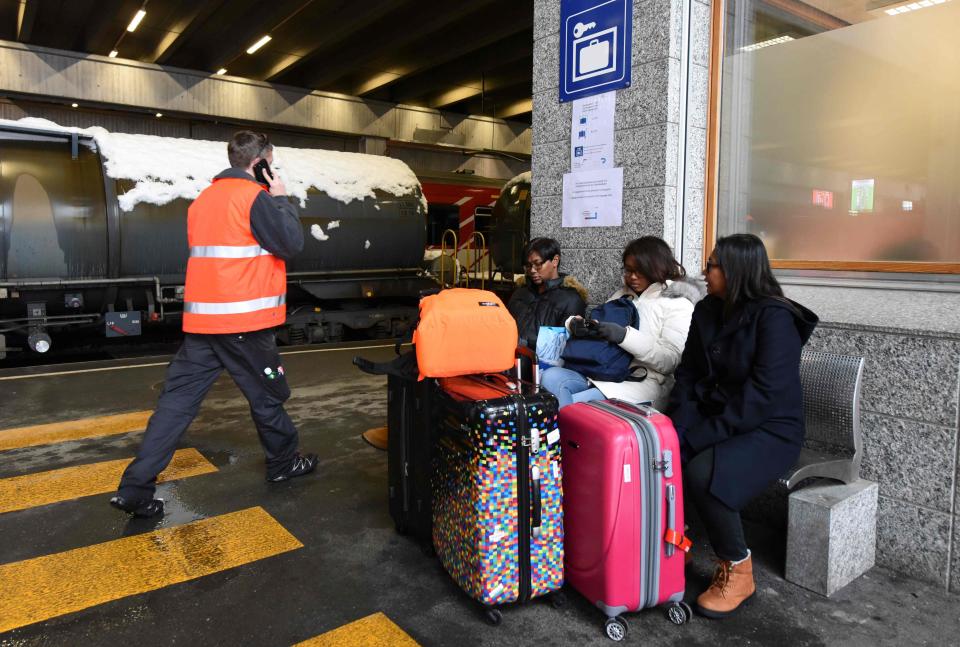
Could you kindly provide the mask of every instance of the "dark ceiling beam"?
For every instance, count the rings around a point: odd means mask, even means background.
[[[229,68],[232,62],[247,55],[245,50],[265,34],[270,34],[312,4],[313,0],[301,1],[293,5],[291,0],[271,0],[267,3],[259,1],[245,5],[246,10],[236,13],[235,31],[230,34],[229,42],[224,42],[201,60],[197,60],[198,69],[214,71],[222,67]],[[272,41],[256,52],[254,56],[270,56],[279,43]],[[225,9],[233,15],[237,1],[227,2]],[[261,16],[256,20],[245,19],[252,14]]]
[[[325,89],[337,80],[349,75],[378,59],[390,58],[395,53],[423,38],[435,34],[436,38],[447,40],[447,35],[441,31],[469,15],[472,24],[483,24],[483,16],[474,17],[496,1],[494,0],[474,0],[450,3],[436,4],[433,11],[429,16],[414,22],[412,28],[397,32],[396,23],[392,16],[388,16],[375,26],[371,26],[370,33],[382,36],[378,38],[354,39],[340,54],[340,60],[349,61],[349,70],[342,66],[319,66],[305,78],[307,87]]]
[[[469,52],[458,58],[437,66],[431,67],[394,84],[390,92],[392,100],[398,103],[407,103],[435,93],[439,90],[445,90],[452,86],[467,85],[474,79],[479,79],[481,74],[511,64],[518,63],[529,66],[529,61],[532,54],[532,33],[528,30],[477,50]],[[531,68],[527,67],[523,72],[528,76],[532,75]]]
[[[17,22],[16,41],[25,43],[30,40],[39,8],[39,0],[20,0],[17,15]]]
[[[506,118],[501,113],[512,107],[516,109],[511,116],[515,116],[524,114],[519,108],[521,103],[530,100],[532,92],[531,79],[527,78],[517,83],[496,88],[487,92],[482,96],[473,97],[455,106],[455,111],[467,114],[478,114]]]
[[[85,52],[102,55],[108,55],[114,45],[125,31],[129,20],[141,6],[143,0],[100,0],[95,7],[88,7],[87,18],[84,22],[81,29],[76,30],[77,37],[72,49]]]
[[[224,5],[225,0],[204,0],[206,1],[190,3],[186,13],[182,16],[178,20],[160,40],[152,53],[146,57],[146,61],[158,64],[164,64],[173,56],[195,35],[206,20]]]
[[[374,93],[379,93],[408,78],[467,55],[495,43],[499,43],[520,33],[529,33],[532,26],[532,8],[526,3],[517,2],[504,9],[498,8],[496,15],[485,21],[474,20],[456,25],[434,41],[425,44],[411,54],[411,58],[400,61],[402,57],[379,59],[381,70],[401,67],[405,68],[400,73],[378,72],[358,83],[349,94],[364,96]],[[532,33],[529,38],[528,51],[532,51]],[[484,25],[484,29],[478,29],[478,25]]]
[[[444,89],[429,97],[424,103],[430,108],[441,109],[468,99],[493,93],[531,80],[532,58],[528,58],[511,67],[493,70],[489,73],[477,76],[470,81]]]
[[[494,118],[509,119],[532,113],[532,97],[519,100],[507,105],[506,107],[500,110],[495,110],[493,114]]]
[[[320,30],[315,45],[302,57],[288,57],[281,61],[265,74],[262,80],[271,81],[278,81],[311,64],[325,66],[322,54],[327,53],[338,45],[355,37],[359,31],[395,10],[412,1],[410,0],[357,0],[344,5],[341,11],[329,16],[326,29]],[[338,65],[343,63],[339,56],[335,56]]]

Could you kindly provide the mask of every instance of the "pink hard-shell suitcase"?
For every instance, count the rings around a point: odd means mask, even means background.
[[[693,614],[684,600],[684,553],[690,550],[690,541],[685,537],[679,443],[671,419],[646,405],[634,405],[614,399],[573,404],[560,410],[559,419],[563,452],[564,523],[565,529],[565,572],[567,581],[608,616],[605,627],[607,636],[616,641],[624,639],[628,626],[620,614],[660,605],[665,606],[668,618],[676,624],[685,624]]]

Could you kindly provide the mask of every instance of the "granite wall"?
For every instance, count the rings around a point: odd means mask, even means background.
[[[879,482],[880,492],[877,539],[877,562],[916,578],[936,583],[954,592],[960,592],[960,525],[958,457],[958,395],[960,391],[960,294],[873,289],[842,289],[827,287],[785,286],[788,295],[817,311],[823,321],[808,344],[813,349],[866,357],[861,407],[864,445],[862,477]]]
[[[531,235],[557,237],[564,249],[562,269],[575,275],[588,288],[592,302],[602,301],[620,285],[620,254],[624,245],[633,238],[650,234],[661,236],[673,245],[678,226],[683,231],[682,260],[691,272],[700,269],[702,261],[704,164],[707,117],[707,66],[709,55],[709,5],[695,0],[686,5],[674,0],[644,0],[633,3],[632,86],[616,92],[615,163],[624,169],[623,223],[621,227],[561,228],[562,178],[570,169],[571,104],[558,103],[560,0],[535,0],[534,37],[532,200]],[[690,17],[690,30],[686,36],[682,30],[684,10]],[[681,83],[686,79],[687,103],[681,106]],[[678,190],[679,176],[686,176],[686,191]],[[677,208],[677,199],[685,201],[682,213]]]

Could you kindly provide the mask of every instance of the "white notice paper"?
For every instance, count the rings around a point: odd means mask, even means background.
[[[623,168],[613,168],[564,174],[563,182],[562,227],[586,227],[621,226],[622,220]]]
[[[575,172],[583,170],[613,168],[614,118],[616,91],[605,93],[575,100],[572,107],[571,150],[571,170]]]

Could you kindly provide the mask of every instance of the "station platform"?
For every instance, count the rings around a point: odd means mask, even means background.
[[[161,520],[132,520],[107,505],[122,469],[134,453],[162,383],[167,357],[0,371],[0,647],[36,645],[332,645],[610,645],[602,630],[602,614],[570,589],[566,608],[554,609],[546,601],[505,609],[503,624],[493,628],[435,560],[395,532],[386,505],[386,454],[361,440],[363,430],[386,424],[386,379],[364,375],[349,363],[355,353],[379,360],[392,356],[392,346],[371,343],[292,350],[282,353],[292,395],[287,408],[300,430],[302,447],[322,457],[316,474],[279,484],[265,483],[262,454],[244,399],[226,376],[212,390],[158,489],[168,511]],[[755,555],[759,595],[737,616],[721,622],[697,617],[680,628],[669,623],[658,609],[629,615],[630,631],[623,644],[664,645],[954,645],[960,632],[960,598],[878,567],[827,600],[782,580],[784,538],[750,525],[747,536]],[[705,538],[694,526],[695,560],[688,570],[688,601],[707,584],[712,566]]]

